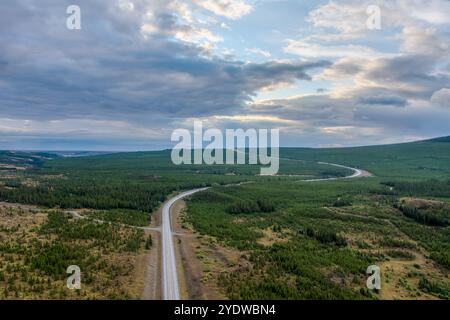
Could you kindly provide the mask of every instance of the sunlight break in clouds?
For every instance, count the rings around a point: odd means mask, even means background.
[[[252,6],[248,4],[245,0],[193,0],[193,2],[201,6],[217,15],[225,17],[229,19],[234,19],[232,20],[238,19],[248,14],[252,10]]]
[[[404,141],[412,137],[427,138],[449,134],[450,42],[450,2],[443,0],[396,0],[375,2],[381,9],[381,30],[367,29],[367,8],[373,1],[357,0],[302,2],[292,0],[280,1],[226,0],[78,0],[82,13],[82,30],[68,30],[65,25],[66,5],[50,0],[39,0],[39,10],[24,0],[0,2],[0,107],[1,148],[15,148],[104,149],[137,150],[171,146],[166,132],[197,119],[212,123],[217,127],[280,127],[282,145],[297,146],[352,145]]]

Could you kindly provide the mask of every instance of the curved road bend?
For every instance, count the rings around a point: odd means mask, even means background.
[[[170,199],[163,205],[161,217],[161,228],[156,228],[134,227],[138,229],[157,231],[161,231],[162,253],[162,268],[163,278],[162,276],[163,296],[163,300],[180,300],[180,296],[175,253],[170,213],[171,209],[175,202],[196,193],[209,189],[208,187],[191,190],[184,192]],[[324,181],[372,176],[372,174],[366,171],[337,164],[321,162],[319,163],[343,168],[351,170],[354,172],[352,175],[344,177],[322,179],[300,180],[303,182]],[[86,218],[75,211],[69,211],[76,218],[82,219]],[[104,223],[104,221],[98,220],[93,220],[99,223]]]
[[[180,296],[176,262],[174,244],[171,223],[170,211],[175,202],[186,197],[207,189],[209,188],[201,188],[199,189],[191,190],[180,194],[172,198],[165,203],[162,209],[161,220],[161,231],[162,253],[163,293],[163,300],[180,300]]]
[[[342,165],[331,163],[322,162],[318,162],[318,164],[328,165],[346,169],[353,171],[353,174],[348,176],[342,177],[329,178],[319,179],[302,180],[298,182],[310,182],[329,181],[345,179],[349,179],[361,177],[371,177],[373,176],[370,172],[360,169],[350,167]]]
[[[210,188],[201,188],[188,191],[180,194],[172,198],[165,203],[162,210],[161,223],[162,255],[163,267],[162,265],[163,281],[163,300],[179,300],[180,298],[179,286],[177,273],[175,252],[174,248],[173,233],[171,225],[171,220],[170,211],[175,202],[193,194],[209,189]],[[321,162],[320,164],[325,164],[348,169],[354,172],[352,175],[344,177],[324,179],[304,180],[302,181],[322,181],[354,178],[366,176],[372,176],[369,172],[362,170],[341,165]]]

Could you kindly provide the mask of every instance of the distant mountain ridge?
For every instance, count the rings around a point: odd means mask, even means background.
[[[448,137],[433,138],[435,139],[426,140],[426,141],[435,142],[441,142],[450,143],[450,136],[446,136]]]
[[[49,151],[45,150],[39,151],[15,150],[0,150],[0,155],[12,154],[31,155],[42,157],[51,158],[64,157],[88,157],[109,155],[118,154],[136,154],[160,152],[166,152],[171,150],[169,149],[163,149],[165,150],[143,151],[75,151],[65,151],[57,150]],[[422,140],[389,144],[371,145],[355,146],[336,148],[331,147],[329,148],[301,147],[302,146],[292,147],[279,147],[282,149],[303,149],[307,150],[314,149],[320,150],[333,149],[349,149],[356,148],[377,147],[381,147],[395,145],[404,145],[417,143],[432,142],[437,142],[450,143],[450,136],[444,136],[440,137]]]

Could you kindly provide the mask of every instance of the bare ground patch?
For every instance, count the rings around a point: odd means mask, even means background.
[[[433,300],[438,299],[434,296],[423,292],[419,289],[419,281],[422,273],[428,276],[441,278],[443,276],[438,268],[420,252],[414,252],[414,260],[394,259],[391,258],[387,261],[380,263],[382,278],[382,288],[379,295],[381,300],[409,300],[413,299],[424,300]]]
[[[268,227],[270,228],[262,229],[257,229],[263,233],[263,237],[259,238],[256,242],[260,244],[267,247],[271,246],[276,243],[289,241],[289,237],[288,234],[290,233],[289,230],[282,230],[282,232],[275,232],[272,227]]]
[[[146,235],[151,234],[153,241],[153,245],[150,251],[145,256],[142,263],[142,267],[145,271],[142,279],[143,283],[143,288],[141,296],[141,300],[158,300],[162,299],[161,291],[161,281],[160,244],[160,232],[148,232],[147,230]]]

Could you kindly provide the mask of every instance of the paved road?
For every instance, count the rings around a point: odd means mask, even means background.
[[[179,286],[176,265],[176,260],[174,247],[173,234],[171,223],[171,218],[170,211],[175,202],[186,197],[201,191],[208,189],[209,188],[203,188],[199,189],[191,190],[180,194],[172,198],[165,203],[162,210],[161,236],[162,242],[162,259],[163,265],[162,269],[163,275],[163,300],[180,300]],[[306,181],[320,181],[355,178],[366,176],[371,176],[371,174],[366,171],[341,165],[321,162],[320,164],[325,164],[348,169],[353,171],[354,173],[346,177],[325,179],[303,180]]]
[[[171,224],[171,209],[175,202],[191,195],[209,189],[207,188],[200,188],[184,192],[170,199],[163,205],[161,218],[162,220],[160,228],[134,227],[138,229],[161,232],[162,251],[163,297],[164,300],[180,300],[180,296],[176,260],[173,237],[174,235]],[[351,170],[355,173],[346,177],[330,178],[323,179],[301,180],[305,182],[324,181],[372,176],[372,174],[364,170],[349,167],[337,164],[321,162],[318,164],[324,164],[343,168]],[[81,215],[76,211],[69,211],[75,218],[83,219],[86,217]],[[104,221],[94,219],[95,222],[100,223],[104,223]],[[295,160],[293,159],[284,159],[287,160]]]
[[[163,279],[163,300],[179,300],[180,298],[179,286],[177,272],[172,228],[171,223],[170,211],[175,202],[186,197],[209,188],[202,188],[200,189],[191,190],[180,194],[172,198],[164,204],[162,211],[161,235],[162,243],[162,261],[163,267],[162,266]]]
[[[329,181],[344,179],[349,179],[361,177],[369,177],[373,176],[370,172],[360,169],[350,167],[342,165],[331,163],[322,162],[318,162],[318,164],[328,165],[346,169],[353,171],[353,174],[348,176],[342,177],[329,178],[319,179],[302,180],[302,181],[307,182]]]
[[[172,198],[165,203],[162,210],[161,236],[162,242],[162,260],[163,264],[162,268],[163,276],[163,300],[179,300],[180,298],[179,286],[177,273],[175,252],[174,248],[173,233],[171,225],[171,218],[170,211],[175,202],[198,192],[205,190],[209,188],[203,188],[199,189],[191,190],[180,194]],[[321,162],[320,164],[325,164],[348,169],[353,171],[353,174],[345,177],[324,179],[304,180],[305,181],[320,181],[355,178],[366,176],[372,176],[369,172],[362,170],[341,165]]]

